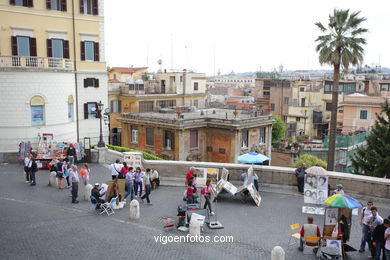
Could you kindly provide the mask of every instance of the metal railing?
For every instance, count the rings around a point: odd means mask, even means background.
[[[50,69],[54,69],[73,70],[73,64],[72,60],[68,59],[56,58],[43,57],[21,56],[0,56],[0,68],[29,68]]]

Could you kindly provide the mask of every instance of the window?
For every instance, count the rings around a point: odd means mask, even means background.
[[[242,130],[241,135],[241,146],[242,148],[246,148],[248,147],[248,143],[249,131],[247,130]]]
[[[111,103],[111,109],[110,109],[112,113],[120,113],[121,111],[121,101],[119,100],[112,100]]]
[[[117,75],[115,74],[113,74],[113,79],[117,80],[115,79],[117,79]]]
[[[379,85],[381,86],[381,91],[390,91],[390,83],[384,83],[386,84],[383,83]]]
[[[12,5],[21,6],[29,7],[33,7],[33,0],[10,0],[10,4]]]
[[[99,61],[99,44],[98,42],[88,41],[82,41],[80,51],[81,49],[81,60],[84,61]]]
[[[275,104],[271,103],[271,111],[275,111]]]
[[[194,91],[198,91],[198,82],[194,82]]]
[[[285,105],[289,105],[289,97],[284,97],[284,101],[283,104]]]
[[[66,13],[67,9],[66,0],[46,0],[46,8],[52,10],[65,11]]]
[[[190,133],[190,148],[197,148],[198,146],[198,131],[196,130],[191,130]]]
[[[198,107],[198,100],[196,98],[194,101],[194,105],[197,109]]]
[[[146,128],[146,145],[154,146],[154,128]]]
[[[161,100],[157,102],[158,106],[158,107],[163,108],[175,107],[176,105],[176,100]]]
[[[154,108],[154,102],[152,101],[140,101],[139,104],[139,111],[140,113],[145,112],[153,112]]]
[[[98,0],[80,0],[80,13],[83,14],[98,15]]]
[[[93,87],[98,88],[99,86],[99,79],[95,78],[85,78],[84,81],[84,88],[91,87]]]
[[[35,96],[30,100],[31,114],[31,124],[34,125],[44,125],[44,111],[45,103],[44,99],[40,96]]]
[[[296,122],[300,122],[300,117],[296,117]]]
[[[259,143],[261,144],[265,143],[266,139],[265,140],[266,134],[266,129],[265,127],[261,127],[260,129],[259,136]]]
[[[300,89],[300,92],[304,92],[305,90],[304,86],[303,88],[302,86]]]
[[[64,58],[68,59],[69,57],[69,41],[60,39],[47,39],[47,55],[48,57],[59,58]],[[54,65],[52,60],[49,59],[49,66]]]
[[[305,98],[301,98],[301,107],[305,107]]]
[[[17,46],[18,56],[30,56],[30,52],[29,37],[22,37],[18,36],[17,39]]]
[[[263,94],[265,96],[270,96],[270,92],[268,91],[264,91]]]
[[[368,118],[368,111],[366,110],[360,110],[360,119],[365,120],[369,119]]]
[[[338,113],[343,113],[343,110],[338,110]]]
[[[331,111],[332,109],[332,103],[326,103],[326,111]]]
[[[97,113],[92,110],[94,109],[92,108],[97,109],[97,103],[95,102],[87,102],[89,103],[84,103],[84,119],[88,119],[97,118],[99,117],[95,114]]]
[[[138,126],[131,126],[131,143],[138,143]]]
[[[170,150],[174,147],[173,142],[174,144],[174,135],[172,131],[164,131],[164,145],[165,149]]]
[[[166,91],[166,85],[165,80],[161,80],[161,93],[165,93]]]
[[[73,121],[73,113],[74,109],[73,108],[74,100],[72,95],[68,96],[68,119],[69,121]]]

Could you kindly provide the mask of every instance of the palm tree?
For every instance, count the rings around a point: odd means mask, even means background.
[[[363,17],[358,17],[361,11],[350,13],[350,9],[344,10],[335,9],[333,14],[329,15],[329,22],[327,28],[319,22],[314,24],[325,34],[319,36],[315,41],[319,43],[316,47],[316,51],[319,52],[319,60],[320,64],[328,64],[333,66],[333,79],[332,100],[330,132],[327,166],[327,170],[333,171],[334,166],[336,131],[338,96],[338,90],[340,75],[340,67],[347,71],[350,64],[355,66],[362,63],[363,59],[364,50],[362,46],[366,44],[366,40],[360,36],[369,30],[360,27],[362,22],[363,22],[367,19]]]

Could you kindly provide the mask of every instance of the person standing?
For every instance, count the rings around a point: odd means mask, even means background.
[[[193,181],[191,178],[188,183],[186,195],[186,198],[187,204],[191,204],[195,203],[194,194],[195,192],[196,194],[196,189],[194,185],[193,186]]]
[[[134,198],[134,176],[133,167],[130,167],[125,177],[126,181],[126,189],[127,189],[124,197],[125,199],[129,196],[127,195],[131,195],[131,202]]]
[[[60,158],[57,163],[57,176],[56,174],[58,186],[59,189],[63,189],[63,180],[64,176],[63,169],[63,159]]]
[[[305,238],[306,237],[321,237],[321,235],[319,227],[315,224],[313,224],[313,217],[309,216],[308,217],[307,219],[308,223],[303,225],[300,232],[301,237],[300,240],[300,245],[298,249],[301,251],[303,251],[303,246]],[[305,243],[309,244],[311,243],[307,242]]]
[[[31,183],[31,173],[32,159],[32,155],[29,153],[28,152],[24,160],[24,169],[26,180],[26,184]]]
[[[369,246],[371,253],[371,257],[374,258],[375,254],[375,250],[376,250],[373,242],[373,233],[376,227],[377,227],[383,224],[383,219],[378,213],[378,211],[376,207],[371,207],[371,214],[372,214],[368,219],[367,224],[368,222],[369,232]]]
[[[122,167],[118,176],[118,179],[125,179],[126,177],[127,172],[128,174],[129,168],[130,167],[128,167],[126,162],[123,162],[123,167]]]
[[[385,226],[387,227],[385,231],[384,237],[385,241],[385,255],[387,260],[390,260],[390,222],[389,224],[390,220],[390,215],[388,219],[389,220]]]
[[[368,219],[372,216],[371,209],[373,206],[373,201],[369,200],[366,207],[363,207],[362,211],[360,215],[360,224],[362,227],[362,237],[359,252],[362,253],[365,251],[366,242],[367,244],[369,240],[369,234]]]
[[[143,173],[140,167],[137,167],[135,173],[134,172],[135,186],[135,197],[137,197],[138,190],[139,188],[139,195],[141,198],[142,192],[142,184],[144,172]]]
[[[82,178],[83,182],[85,186],[88,184],[89,184],[90,174],[90,169],[88,164],[86,163],[84,163],[84,167],[79,171],[79,174]]]
[[[215,215],[214,214],[213,210],[212,212],[211,203],[211,196],[212,190],[211,181],[208,179],[206,182],[206,184],[203,188],[202,186],[201,194],[204,196],[205,200],[204,208],[205,210],[207,206],[208,208],[211,216]]]
[[[185,185],[187,186],[189,182],[191,177],[194,175],[195,169],[194,167],[190,167],[189,171],[186,173],[185,181]]]
[[[385,236],[385,231],[390,225],[390,220],[386,219],[384,219],[383,224],[379,225],[375,228],[373,232],[372,237],[373,243],[372,241],[373,246],[375,249],[375,255],[374,259],[376,260],[380,260],[381,252],[383,252],[383,256],[382,259],[384,260],[386,259],[385,254],[385,241],[386,243]]]
[[[160,183],[159,175],[158,171],[154,168],[152,168],[151,171],[152,171],[151,176],[151,187],[152,189],[159,187]]]
[[[146,197],[147,203],[148,205],[152,205],[152,204],[149,197],[151,190],[151,171],[148,167],[146,170],[146,173],[142,176],[144,187],[145,185],[145,193],[141,198],[142,202]]]
[[[32,157],[31,168],[31,184],[29,185],[34,186],[36,185],[36,172],[38,171],[38,167],[36,161],[34,157]]]
[[[297,179],[298,187],[298,192],[303,195],[304,189],[304,180],[306,172],[306,168],[307,170],[305,163],[301,163],[301,164],[302,165],[295,170],[295,175]]]
[[[79,201],[77,199],[78,195],[78,191],[79,177],[77,171],[77,166],[73,164],[72,166],[71,164],[71,168],[69,172],[69,180],[71,184],[72,190],[71,189],[72,199],[72,203],[79,203]]]
[[[73,165],[75,161],[76,151],[73,144],[70,144],[66,152],[66,155],[69,161],[70,165]]]
[[[122,168],[122,164],[121,166],[120,161],[118,158],[115,163],[111,164],[111,170],[112,180],[115,180],[118,176]]]
[[[332,195],[339,194],[344,194],[343,185],[341,184],[337,184],[336,187],[336,191],[335,189],[332,193]]]

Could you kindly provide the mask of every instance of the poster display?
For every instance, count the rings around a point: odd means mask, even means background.
[[[206,185],[206,181],[209,179],[211,180],[211,184],[217,184],[219,170],[216,168],[196,168],[195,167],[194,172],[197,176],[196,178],[196,182],[198,187],[202,187]]]
[[[338,249],[339,253],[339,255],[342,255],[342,249],[341,240],[335,240],[327,239],[326,242],[326,246],[329,247],[335,248]]]
[[[335,226],[337,224],[338,220],[338,208],[326,208],[325,220],[325,224],[323,225],[328,225]]]
[[[251,184],[247,186],[247,190],[248,190],[250,194],[257,206],[259,206],[261,202],[261,197],[257,190],[255,188],[252,182]]]
[[[226,181],[223,186],[223,190],[224,189],[230,193],[232,195],[236,194],[237,190],[237,189],[234,185],[229,182]]]
[[[325,215],[325,208],[323,207],[317,207],[307,206],[303,206],[302,209],[302,213],[309,214],[321,215]]]
[[[124,152],[123,155],[123,161],[127,163],[128,167],[133,167],[134,169],[138,167],[142,168],[142,154],[138,152]]]
[[[304,203],[314,204],[318,204],[319,205],[324,203],[328,196],[328,176],[317,176],[306,174],[305,178],[304,187]]]

